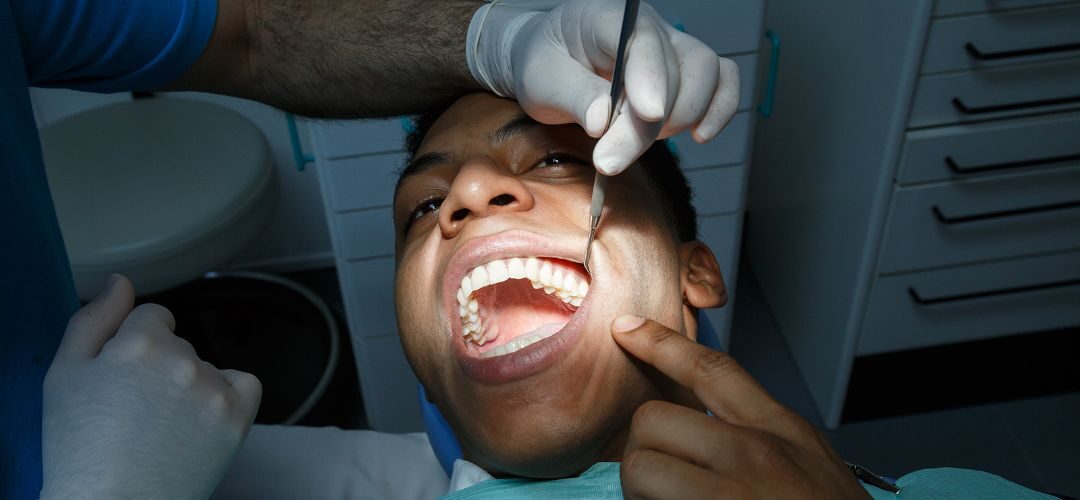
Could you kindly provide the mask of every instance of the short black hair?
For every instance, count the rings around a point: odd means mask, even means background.
[[[698,239],[697,213],[692,203],[693,193],[686,178],[679,165],[679,159],[666,140],[654,142],[638,160],[654,188],[654,192],[659,200],[668,223],[681,243]],[[424,112],[414,117],[411,128],[404,139],[407,152],[406,165],[413,160],[425,136],[436,121],[449,107]]]

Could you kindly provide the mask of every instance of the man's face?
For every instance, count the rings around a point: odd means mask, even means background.
[[[542,126],[527,118],[516,102],[476,93],[458,100],[431,128],[401,182],[394,203],[397,264],[395,294],[401,340],[414,371],[455,431],[468,458],[490,471],[536,477],[555,477],[574,473],[599,460],[619,457],[623,429],[635,409],[645,400],[660,398],[659,387],[619,348],[610,335],[610,321],[622,314],[643,315],[683,332],[683,292],[680,282],[680,251],[643,171],[637,166],[610,180],[602,223],[594,243],[589,274],[582,266],[589,229],[589,206],[594,170],[589,160],[595,142],[577,126]]]

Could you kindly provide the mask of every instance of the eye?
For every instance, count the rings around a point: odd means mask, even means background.
[[[545,170],[547,175],[560,175],[569,174],[568,169],[578,169],[584,167],[593,168],[591,163],[575,156],[563,153],[550,153],[534,165],[531,170]]]
[[[438,210],[445,199],[441,196],[432,196],[419,202],[409,215],[405,223],[404,232],[407,233],[415,222],[420,220],[429,214]]]

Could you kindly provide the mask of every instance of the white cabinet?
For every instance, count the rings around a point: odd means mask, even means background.
[[[400,119],[364,121],[314,122],[308,124],[314,147],[315,166],[322,192],[335,258],[368,419],[375,430],[395,432],[422,430],[416,396],[417,382],[405,360],[396,332],[392,289],[394,269],[393,227],[390,210],[397,171],[404,164],[403,125]],[[723,345],[727,344],[735,285],[740,240],[745,182],[750,162],[749,147],[754,126],[755,79],[759,58],[757,51],[763,37],[761,20],[764,4],[761,0],[742,0],[720,4],[687,1],[657,2],[658,10],[672,23],[705,40],[740,65],[742,97],[737,114],[725,130],[709,144],[699,146],[685,133],[672,139],[695,193],[694,201],[699,211],[700,237],[717,253],[729,293],[729,306],[708,312]]]
[[[749,260],[814,401],[829,427],[839,424],[854,357],[1080,325],[1080,112],[1080,2],[951,0],[892,2],[839,1],[825,7],[800,0],[773,0],[767,12],[768,25],[785,37],[784,62],[776,92],[776,114],[757,125],[746,245]]]

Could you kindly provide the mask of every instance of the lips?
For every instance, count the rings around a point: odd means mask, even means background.
[[[592,292],[587,296],[562,329],[555,334],[508,354],[484,358],[474,344],[464,342],[462,324],[457,320],[459,303],[456,296],[462,280],[474,268],[496,260],[517,257],[540,257],[553,258],[580,263],[585,238],[558,238],[521,230],[511,230],[471,239],[452,254],[445,273],[442,288],[444,312],[450,320],[452,334],[448,340],[452,345],[452,351],[466,375],[477,382],[493,384],[504,383],[524,378],[544,370],[557,362],[574,346],[584,327],[592,299]]]

